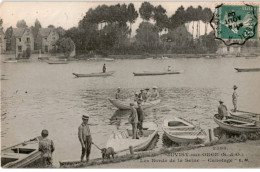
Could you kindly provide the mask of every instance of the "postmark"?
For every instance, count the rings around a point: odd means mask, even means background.
[[[250,39],[253,40],[257,40],[258,38],[258,27],[257,29],[258,21],[258,15],[259,7],[255,5],[250,5],[246,4],[242,5],[228,5],[222,4],[220,5],[215,7],[215,12],[212,19],[210,23],[213,29],[215,34],[215,38],[223,41],[227,46],[236,44],[239,45],[243,45],[246,41]]]

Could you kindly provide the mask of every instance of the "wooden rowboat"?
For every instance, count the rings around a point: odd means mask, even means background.
[[[63,60],[59,60],[53,61],[55,60],[50,60],[46,62],[49,64],[68,64],[67,60],[61,61]]]
[[[231,116],[231,117],[241,120],[246,120],[250,122],[252,122],[252,120],[254,121],[258,121],[259,123],[260,119],[260,114],[255,113],[251,112],[242,111],[240,110],[235,111],[237,112],[231,111],[229,111],[229,113]]]
[[[260,71],[260,68],[233,68],[238,71],[236,72],[253,72]]]
[[[17,63],[19,61],[15,60],[4,60],[3,63]]]
[[[132,139],[132,126],[126,127],[126,129],[121,129],[114,132],[112,134],[109,138],[106,145],[107,149],[109,147],[115,148],[114,149],[117,154],[124,154],[129,152],[129,147],[132,146],[134,152],[143,151],[147,149],[156,135],[158,134],[158,126],[156,123],[152,122],[146,122],[142,124],[144,129],[143,132],[143,136],[138,139]]]
[[[130,107],[130,103],[133,102],[129,100],[121,101],[123,100],[113,99],[109,99],[109,100],[111,103],[112,104],[116,107],[121,110],[129,110],[131,109]],[[143,109],[147,108],[152,107],[160,103],[161,100],[159,99],[156,100],[144,102],[141,103],[143,104],[141,104]],[[136,108],[137,108],[137,104],[138,103],[134,102]]]
[[[231,133],[235,133],[239,134],[243,133],[260,132],[260,124],[257,122],[253,120],[245,119],[241,119],[243,118],[238,119],[237,117],[229,116],[228,115],[228,119],[221,120],[218,118],[218,114],[215,114],[214,117],[214,121],[218,124],[220,128],[226,131]]]
[[[171,117],[173,118],[168,118],[164,119],[162,126],[164,133],[170,140],[178,144],[183,143],[187,144],[188,143],[200,143],[206,140],[207,135],[206,135],[205,131],[198,127],[197,127],[193,124],[192,123],[180,118],[176,117]]]
[[[2,167],[7,168],[18,168],[29,167],[33,164],[35,164],[40,161],[41,156],[41,152],[38,151],[38,147],[39,141],[37,140],[32,140],[34,141],[28,140],[30,141],[23,142],[16,145],[5,148],[1,150],[1,163]]]
[[[104,77],[113,75],[115,72],[116,71],[108,71],[110,72],[102,73],[95,73],[85,74],[81,74],[71,73],[77,77]]]
[[[139,73],[133,72],[134,76],[142,76],[157,75],[164,75],[175,74],[179,74],[183,73],[183,70],[176,70],[174,71],[159,72],[143,72]]]

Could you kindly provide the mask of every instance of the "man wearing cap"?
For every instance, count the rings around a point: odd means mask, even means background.
[[[235,84],[233,87],[234,91],[232,95],[232,100],[234,107],[234,112],[238,111],[237,110],[237,102],[238,94],[236,92],[237,87],[238,88]]]
[[[115,99],[120,99],[121,98],[120,91],[121,91],[120,87],[118,87],[117,92],[115,97],[117,98]]]
[[[150,100],[155,100],[159,99],[159,93],[156,86],[154,86],[153,89],[153,91],[152,91]]]
[[[221,120],[225,117],[225,119],[228,115],[227,109],[226,105],[222,104],[225,103],[221,100],[219,100],[220,105],[219,105],[218,109],[218,113],[219,117]]]
[[[150,89],[149,88],[145,88],[145,92],[146,100],[149,100],[150,96],[151,96],[149,91]]]
[[[138,119],[138,123],[137,127],[139,131],[139,135],[142,136],[143,134],[143,126],[144,116],[144,112],[141,106],[141,101],[138,101],[137,104],[138,104],[138,108],[136,109],[137,111]]]
[[[83,122],[82,123],[79,127],[78,130],[78,134],[79,140],[81,144],[82,148],[81,161],[83,161],[85,155],[86,155],[86,159],[87,163],[89,161],[89,157],[91,150],[92,139],[89,126],[88,122],[89,118],[89,116],[87,115],[83,115],[82,118]]]
[[[132,125],[132,131],[133,137],[131,138],[135,139],[138,139],[137,132],[138,117],[137,112],[134,106],[134,103],[130,103],[131,111],[129,118],[129,123],[133,124]]]
[[[40,141],[39,140],[39,145],[38,149],[41,153],[41,162],[43,166],[44,167],[48,167],[52,166],[52,153],[53,153],[55,149],[53,141],[47,138],[48,136],[48,130],[42,130],[41,135],[42,137]]]
[[[134,101],[137,102],[139,99],[139,94],[140,93],[136,92],[135,93]]]
[[[141,89],[140,92],[139,97],[139,101],[146,101],[146,95],[145,97],[144,89]]]

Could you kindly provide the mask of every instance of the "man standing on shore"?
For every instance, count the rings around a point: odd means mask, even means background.
[[[103,67],[103,73],[106,73],[106,64],[104,64]]]
[[[52,167],[52,153],[53,153],[55,149],[53,141],[47,138],[48,136],[48,130],[42,130],[41,135],[42,136],[40,140],[39,141],[39,147],[38,149],[41,153],[41,162],[43,167]]]
[[[144,116],[144,112],[141,106],[141,101],[138,101],[137,104],[138,104],[138,108],[135,110],[137,110],[138,120],[138,125],[137,126],[139,127],[137,127],[139,131],[139,135],[142,136],[143,134],[143,124]]]
[[[137,131],[138,117],[137,112],[134,106],[134,103],[130,103],[131,111],[129,118],[129,123],[133,124],[132,125],[132,129],[133,137],[131,138],[135,139],[138,139],[137,135]]]
[[[226,105],[222,104],[225,103],[221,100],[219,100],[220,106],[219,104],[218,110],[218,114],[220,119],[222,120],[224,117],[227,118],[228,114]]]
[[[122,88],[118,87],[117,92],[115,97],[117,98],[115,99],[120,99],[121,97],[120,93],[121,89]]]
[[[86,160],[88,163],[89,159],[89,158],[91,150],[92,139],[90,131],[88,122],[89,118],[89,116],[87,115],[83,115],[82,117],[82,121],[83,121],[81,125],[79,126],[78,130],[78,134],[79,140],[81,144],[82,148],[81,161],[82,163],[85,155],[86,155]]]
[[[236,92],[237,87],[238,88],[235,84],[233,87],[234,91],[232,95],[232,100],[234,107],[234,112],[238,111],[237,110],[237,102],[238,94]]]

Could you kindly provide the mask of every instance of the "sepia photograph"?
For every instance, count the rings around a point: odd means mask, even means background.
[[[2,1],[0,5],[0,32],[1,144],[1,168],[40,168],[55,169],[74,168],[105,169],[138,168],[160,168],[164,169],[187,168],[260,168],[260,52],[259,1],[183,1],[106,1],[12,2]]]

